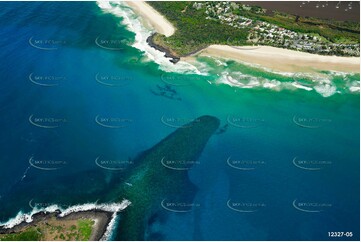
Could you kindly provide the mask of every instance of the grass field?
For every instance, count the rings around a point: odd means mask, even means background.
[[[73,241],[85,241],[89,240],[93,229],[94,221],[90,219],[70,220],[57,220],[53,218],[47,221],[42,221],[34,225],[29,226],[23,230],[17,233],[9,234],[0,234],[0,241],[50,241],[54,240]]]

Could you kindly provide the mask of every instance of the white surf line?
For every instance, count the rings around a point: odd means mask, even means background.
[[[127,200],[124,200],[120,203],[103,203],[105,204],[88,203],[77,205],[72,206],[64,209],[57,205],[52,205],[45,208],[40,208],[34,207],[32,211],[28,213],[24,213],[21,211],[13,218],[10,219],[6,222],[0,223],[0,225],[7,229],[12,228],[17,225],[23,222],[29,223],[33,221],[33,215],[41,212],[45,212],[52,213],[58,210],[62,212],[59,215],[59,217],[63,217],[72,213],[89,211],[94,210],[99,210],[113,213],[113,215],[123,210],[131,204],[131,202]]]
[[[176,64],[171,63],[169,58],[164,57],[164,53],[151,47],[146,41],[148,37],[152,35],[155,31],[154,27],[148,28],[142,23],[142,16],[137,15],[131,7],[125,2],[120,1],[112,2],[97,1],[97,5],[103,12],[112,14],[118,17],[122,18],[121,23],[125,25],[127,29],[135,34],[135,42],[131,46],[143,52],[145,57],[149,60],[154,62],[158,64],[160,69],[166,72],[170,72],[184,74],[189,74],[208,75],[208,73],[204,73],[199,71],[195,66],[189,63],[184,61],[180,61]]]

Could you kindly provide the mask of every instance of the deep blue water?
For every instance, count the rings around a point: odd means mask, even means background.
[[[150,91],[164,85],[162,78],[165,74],[156,63],[142,60],[143,53],[127,44],[134,42],[134,33],[129,32],[116,16],[102,12],[95,2],[0,2],[0,115],[1,140],[0,144],[0,221],[7,221],[20,211],[29,212],[34,204],[41,206],[56,204],[64,206],[97,201],[103,202],[118,201],[124,197],[110,197],[125,176],[126,171],[111,171],[97,166],[96,159],[131,160],[141,152],[151,147],[175,130],[175,127],[204,114],[216,116],[227,127],[225,133],[214,135],[209,141],[197,164],[189,172],[189,178],[198,188],[192,211],[182,214],[163,211],[167,216],[166,222],[150,226],[149,231],[160,231],[164,240],[335,240],[328,237],[328,232],[352,232],[354,237],[343,237],[342,240],[359,240],[359,222],[360,118],[359,93],[344,93],[325,98],[317,93],[300,90],[241,89],[224,85],[210,85],[207,80],[215,81],[217,77],[213,72],[207,77],[198,77],[189,85],[173,86],[181,100],[177,100],[155,95]],[[102,43],[113,49],[101,48],[94,42],[98,39]],[[123,40],[112,45],[105,40]],[[256,69],[250,75],[266,74]]]

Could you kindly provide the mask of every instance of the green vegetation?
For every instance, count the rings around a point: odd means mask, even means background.
[[[8,234],[4,235],[0,235],[0,241],[37,241],[41,239],[42,236],[43,235],[39,232],[34,228],[30,228],[20,233]]]
[[[62,240],[65,240],[65,238],[64,234],[60,234],[59,238]]]
[[[235,29],[230,26],[224,25],[218,22],[212,21],[206,19],[207,15],[202,11],[198,11],[192,7],[193,2],[172,2],[147,2],[153,7],[166,16],[166,17],[177,29],[174,35],[173,35],[168,38],[162,35],[156,36],[157,40],[157,43],[165,47],[170,47],[171,49],[176,55],[183,56],[206,47],[211,44],[226,44],[229,37],[237,40],[238,45],[246,43],[248,33],[248,29]]]
[[[168,37],[158,34],[153,37],[154,43],[167,49],[173,54],[177,56],[185,56],[191,54],[212,44],[243,45],[267,45],[284,48],[300,50],[312,53],[331,55],[359,56],[359,46],[360,26],[359,22],[329,20],[307,17],[302,17],[276,11],[272,12],[267,11],[259,7],[253,6],[249,7],[241,3],[231,2],[188,2],[170,1],[168,2],[149,2],[149,4],[166,17],[176,28],[176,32],[172,36]]]
[[[61,225],[57,225],[58,221],[55,219],[49,219],[51,220],[41,222],[35,225],[31,225],[31,226],[16,233],[4,234],[0,234],[0,241],[30,241],[53,240],[64,240],[70,241],[74,240],[81,241],[85,241],[89,240],[93,229],[94,221],[90,219],[81,219],[77,221],[65,221]],[[76,222],[78,225],[70,224]]]
[[[310,33],[317,34],[325,38],[330,42],[335,43],[341,43],[345,44],[354,43],[359,43],[359,34],[360,24],[356,22],[339,21],[325,20],[314,18],[306,17],[308,18],[277,12],[275,12],[271,15],[256,13],[252,11],[241,10],[240,15],[250,18],[254,20],[258,20],[263,21],[274,24],[287,29],[300,33]]]
[[[78,221],[79,233],[83,241],[84,240],[89,240],[92,230],[93,224],[94,226],[94,221],[92,220],[86,219],[88,220],[83,219],[85,220],[80,220]]]

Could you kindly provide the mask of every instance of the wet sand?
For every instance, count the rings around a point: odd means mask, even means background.
[[[243,47],[236,47],[224,45],[212,45],[190,56],[181,58],[182,61],[195,62],[195,56],[210,56],[236,60],[237,61],[258,65],[278,71],[297,72],[311,72],[317,70],[327,70],[345,72],[359,72],[360,66],[360,57],[348,57],[326,56],[291,50],[267,46],[253,47],[241,46]],[[149,21],[151,25],[157,32],[170,35],[174,33],[175,29],[166,18],[150,6],[141,0],[140,2],[126,2],[130,7],[145,20]],[[283,2],[267,2],[275,7],[282,4],[286,4]]]
[[[183,58],[181,60],[192,62],[196,56],[209,56],[227,59],[232,59],[234,60],[257,65],[278,71],[291,72],[313,72],[319,70],[325,70],[345,72],[360,72],[360,57],[350,57],[328,56],[319,55],[268,46],[261,46],[257,47],[249,46],[250,47],[244,46],[236,47],[224,45],[211,45],[192,56]]]
[[[175,31],[174,27],[164,16],[160,14],[154,9],[144,1],[126,1],[126,4],[131,7],[134,11],[136,13],[143,18],[146,22],[145,24],[148,25],[152,26],[158,33],[163,34],[168,37],[172,35]]]

